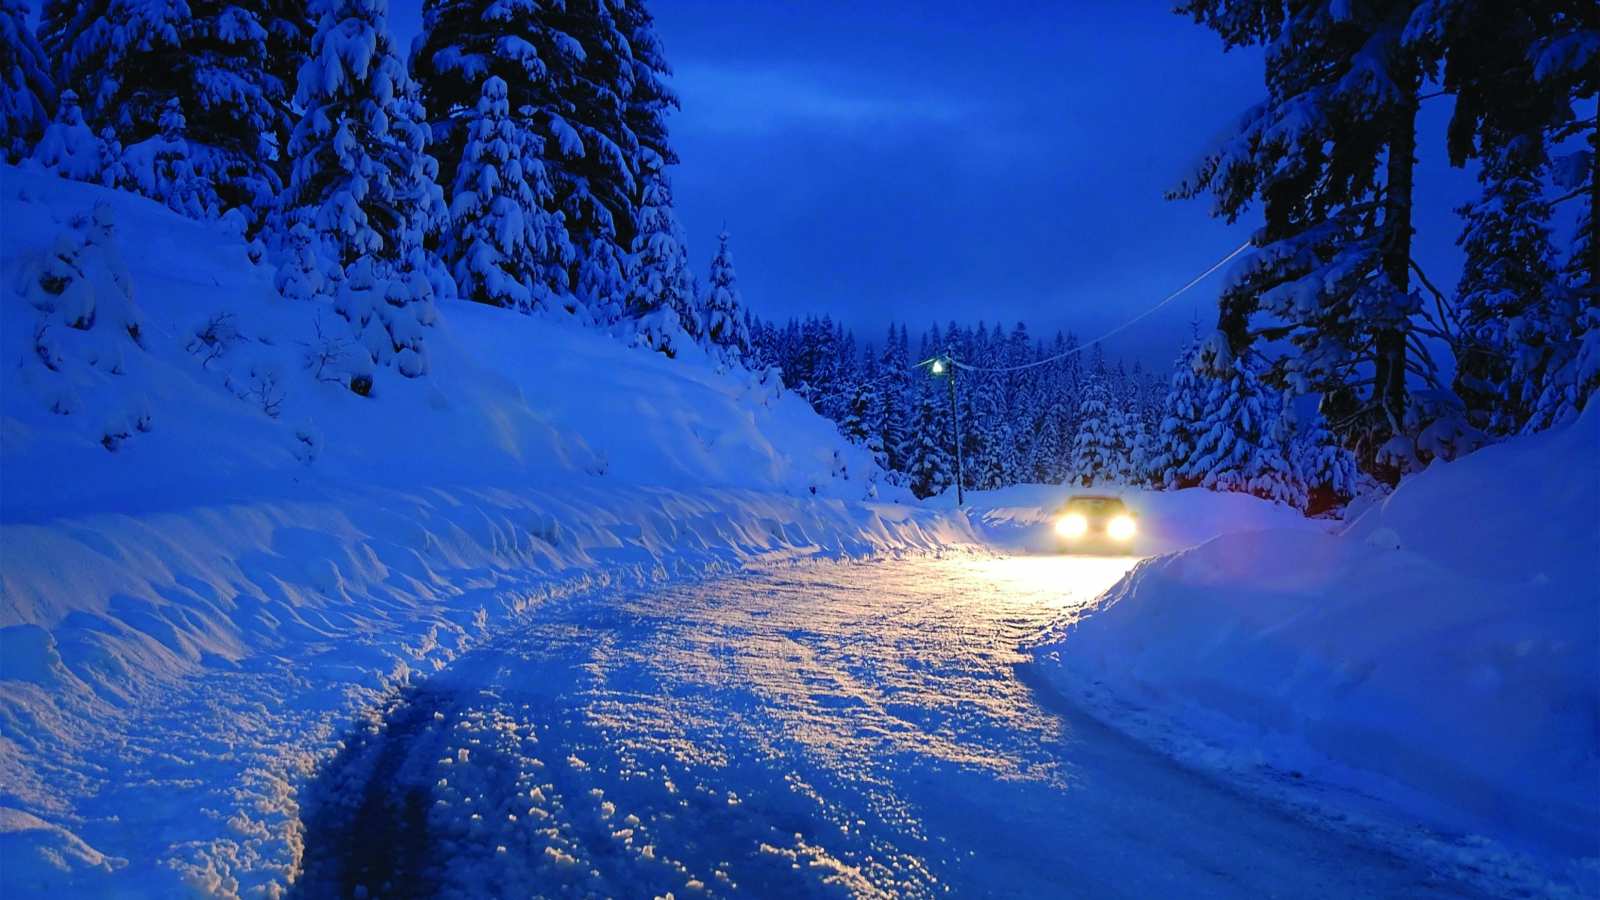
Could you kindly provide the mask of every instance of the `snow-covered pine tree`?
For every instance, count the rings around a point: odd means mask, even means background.
[[[432,146],[446,184],[456,184],[456,169],[464,157],[485,81],[498,76],[507,85],[506,102],[514,129],[538,140],[523,151],[537,155],[542,163],[547,148],[554,154],[567,127],[560,118],[568,102],[561,96],[584,52],[575,39],[561,31],[555,19],[562,4],[545,0],[520,0],[514,4],[490,0],[424,0],[422,29],[411,47],[410,71],[419,88],[432,130]]]
[[[1304,505],[1276,437],[1279,406],[1277,398],[1269,396],[1254,367],[1245,359],[1232,356],[1225,336],[1218,332],[1202,343],[1192,362],[1206,390],[1193,427],[1194,451],[1178,470],[1179,480],[1214,490],[1240,492],[1296,505]]]
[[[1063,445],[1060,422],[1068,416],[1063,408],[1066,399],[1058,398],[1042,408],[1034,424],[1034,440],[1030,447],[1029,467],[1027,480],[1042,484],[1059,483],[1062,477],[1063,460],[1067,455],[1068,448]]]
[[[1472,423],[1501,434],[1512,429],[1536,430],[1569,418],[1600,383],[1600,251],[1593,233],[1600,209],[1600,116],[1578,113],[1592,107],[1600,90],[1600,11],[1588,0],[1532,0],[1513,4],[1433,2],[1418,5],[1403,33],[1406,43],[1427,58],[1440,60],[1441,87],[1454,98],[1447,143],[1451,163],[1459,166],[1476,157],[1481,163],[1482,196],[1463,210],[1467,221],[1461,244],[1468,257],[1459,292],[1464,331],[1456,384]],[[1546,174],[1566,200],[1580,200],[1580,213],[1572,252],[1565,267],[1558,266],[1549,247]]]
[[[199,219],[215,218],[220,212],[222,202],[215,192],[212,182],[199,173],[189,155],[186,124],[179,100],[175,96],[161,109],[160,132],[123,150],[116,179],[118,185],[160,202],[182,215]]]
[[[923,498],[940,494],[955,482],[947,430],[934,390],[926,389],[919,391],[905,460],[909,486],[916,497]]]
[[[1141,365],[1136,362],[1129,373],[1126,401],[1129,455],[1128,478],[1130,484],[1145,485],[1144,476],[1153,447],[1154,428],[1148,421],[1146,386],[1147,380]]]
[[[47,0],[41,15],[40,39],[56,64],[56,83],[79,90],[87,123],[98,132],[109,129],[119,145],[132,148],[154,138],[175,139],[166,111],[174,99],[184,104],[182,139],[189,166],[218,198],[218,207],[240,209],[249,225],[261,221],[281,188],[285,146],[290,125],[289,80],[304,58],[307,16],[303,0],[275,0],[267,4],[237,5],[221,0]],[[132,181],[135,190],[152,182]]]
[[[1471,426],[1498,434],[1515,433],[1530,417],[1542,355],[1547,353],[1548,337],[1538,325],[1547,304],[1557,303],[1554,252],[1550,238],[1549,207],[1544,198],[1540,175],[1545,166],[1544,150],[1535,140],[1512,137],[1485,155],[1479,177],[1484,191],[1478,200],[1458,210],[1466,222],[1458,242],[1467,254],[1456,296],[1461,325],[1461,348],[1453,387],[1465,404]],[[1514,367],[1520,377],[1511,378]],[[1519,332],[1517,342],[1509,336]]]
[[[1113,420],[1117,414],[1105,373],[1096,370],[1089,377],[1079,403],[1077,431],[1072,446],[1070,468],[1070,483],[1085,486],[1117,482],[1119,474],[1125,470],[1125,464],[1120,458],[1122,452],[1118,444],[1120,438]]]
[[[633,280],[629,291],[628,312],[637,322],[638,335],[642,343],[671,357],[680,350],[678,334],[697,342],[702,336],[703,323],[695,301],[682,230],[674,212],[670,186],[664,174],[656,173],[649,178],[639,212],[640,226],[633,245]]]
[[[309,61],[301,68],[297,101],[305,111],[292,136],[288,152],[296,160],[284,204],[286,228],[305,222],[318,237],[319,253],[337,290],[336,310],[352,323],[375,363],[392,361],[403,375],[418,375],[428,369],[420,331],[433,320],[434,264],[424,253],[424,241],[441,230],[447,216],[433,161],[425,152],[426,136],[415,91],[387,33],[387,0],[323,0]],[[382,335],[370,325],[375,321],[382,325]]]
[[[1393,461],[1408,457],[1409,436],[1398,431],[1406,417],[1408,371],[1429,379],[1434,374],[1409,353],[1413,320],[1421,306],[1412,290],[1412,193],[1419,87],[1430,58],[1401,39],[1413,3],[1348,4],[1340,0],[1317,0],[1285,6],[1272,0],[1188,0],[1178,7],[1218,33],[1227,47],[1257,45],[1265,47],[1267,98],[1246,112],[1233,135],[1207,154],[1197,171],[1172,196],[1191,197],[1207,191],[1216,196],[1214,214],[1233,222],[1259,197],[1266,224],[1253,240],[1258,250],[1235,270],[1222,292],[1219,325],[1233,357],[1247,354],[1254,335],[1266,328],[1296,348],[1283,362],[1283,376],[1298,393],[1325,392],[1350,399],[1353,410],[1342,418],[1366,468],[1392,482],[1402,471]]]
[[[645,0],[620,0],[618,11],[619,28],[626,36],[632,70],[625,106],[624,120],[637,148],[632,168],[635,173],[664,171],[666,166],[678,163],[678,157],[669,145],[666,118],[670,110],[678,108],[679,101],[669,82],[672,73]]]
[[[414,90],[387,31],[387,0],[322,0],[310,57],[301,69],[296,102],[305,110],[290,139],[289,153],[295,162],[283,206],[291,221],[307,220],[323,240],[325,254],[341,270],[363,256],[394,265],[447,217],[441,190],[430,178],[435,167],[425,152],[425,129],[415,120]]]
[[[729,248],[729,234],[725,229],[718,234],[719,248],[711,263],[708,278],[708,288],[704,303],[706,340],[730,361],[742,361],[750,352],[750,336],[745,325],[732,254]]]
[[[1171,490],[1196,486],[1198,479],[1189,474],[1188,464],[1195,454],[1199,436],[1198,429],[1206,397],[1206,387],[1199,374],[1199,359],[1200,345],[1197,338],[1178,356],[1164,402],[1162,419],[1153,435],[1141,475],[1142,479],[1151,486]]]
[[[579,298],[601,321],[613,321],[626,314],[637,273],[631,272],[628,249],[634,247],[644,224],[649,175],[663,170],[642,167],[638,140],[628,126],[628,98],[632,96],[635,71],[629,39],[619,4],[610,0],[566,0],[554,19],[559,30],[581,47],[581,55],[559,79],[562,101],[560,113],[549,118],[555,141],[548,145],[548,158],[559,201],[578,257],[574,280]]]
[[[68,179],[110,185],[114,179],[117,169],[114,151],[84,122],[76,93],[70,89],[61,92],[55,119],[47,128],[34,149],[32,163]]]
[[[1319,412],[1313,415],[1298,407],[1293,397],[1285,396],[1279,418],[1277,440],[1285,455],[1288,475],[1294,491],[1292,502],[1308,515],[1315,516],[1343,506],[1356,494],[1358,476],[1355,458],[1338,441]]]
[[[328,292],[326,265],[319,255],[320,240],[307,221],[296,221],[282,240],[282,255],[275,277],[275,286],[283,297],[295,300],[310,300]]]
[[[0,0],[0,161],[16,163],[30,155],[51,120],[57,93],[44,53],[29,22],[29,5],[21,0]]]
[[[899,472],[905,471],[905,453],[913,404],[911,392],[912,379],[907,347],[908,338],[904,324],[897,329],[891,324],[879,364],[882,402],[879,436],[886,455],[886,468]]]
[[[447,236],[443,255],[464,298],[525,311],[566,307],[568,267],[574,257],[560,215],[549,211],[554,195],[540,159],[523,157],[528,137],[510,117],[507,83],[498,76],[489,76],[483,83],[481,98],[468,127],[468,138],[456,174],[451,206],[452,227]]]
[[[1525,369],[1512,375],[1530,382],[1536,393],[1525,432],[1573,421],[1600,390],[1600,12],[1583,0],[1549,0],[1539,6],[1557,12],[1528,49],[1533,64],[1531,84],[1547,99],[1543,106],[1554,113],[1547,125],[1549,146],[1570,142],[1556,162],[1556,185],[1582,204],[1570,248],[1561,272],[1562,287],[1551,295],[1539,318],[1525,317],[1511,339],[1543,342],[1547,351],[1537,360],[1522,360]],[[1585,119],[1575,116],[1574,111],[1586,108],[1594,114]],[[1518,92],[1528,85],[1519,83],[1507,91]]]
[[[839,424],[839,430],[846,439],[855,444],[865,445],[873,435],[870,423],[876,416],[877,397],[869,384],[863,382],[854,388],[844,417]]]

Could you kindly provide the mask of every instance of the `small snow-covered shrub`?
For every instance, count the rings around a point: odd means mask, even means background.
[[[23,266],[16,292],[37,313],[31,332],[32,353],[23,359],[25,379],[48,410],[66,416],[85,408],[81,393],[91,389],[115,398],[116,391],[102,391],[97,378],[123,375],[127,370],[127,347],[142,350],[142,318],[134,301],[132,283],[121,257],[110,207],[100,203],[91,213],[74,217],[46,251]],[[111,413],[102,443],[111,450],[132,434],[149,429],[149,412],[132,413],[120,407]]]
[[[60,94],[56,117],[46,129],[34,151],[31,163],[68,179],[108,185],[115,171],[116,148],[110,146],[85,123],[76,92],[67,89]]]
[[[216,313],[196,329],[185,347],[191,353],[201,358],[203,367],[207,367],[226,356],[231,349],[242,339],[233,313]]]
[[[314,463],[320,456],[325,444],[325,439],[322,432],[314,424],[307,422],[295,427],[295,440],[292,451],[296,459],[308,465]]]
[[[632,345],[646,347],[661,353],[670,358],[675,358],[683,347],[691,342],[691,338],[683,331],[678,313],[673,309],[663,306],[639,318],[633,325]]]
[[[239,374],[230,373],[226,380],[227,387],[240,399],[259,407],[270,419],[280,416],[286,392],[279,369],[273,362],[264,359],[252,362]]]
[[[317,382],[346,384],[350,376],[354,347],[350,340],[330,335],[324,331],[322,319],[318,315],[313,321],[315,336],[313,340],[304,344],[303,365]]]
[[[304,221],[296,221],[288,230],[275,279],[275,285],[280,294],[288,299],[307,300],[327,292],[332,288],[332,282],[327,273],[329,267],[319,256],[317,249],[318,243],[316,235],[309,224]]]

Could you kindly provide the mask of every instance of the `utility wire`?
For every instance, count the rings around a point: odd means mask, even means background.
[[[919,363],[913,369],[929,365],[939,359],[947,360],[950,365],[968,372],[1007,373],[1025,370],[1059,361],[1103,342],[1150,316],[1205,279],[1239,255],[1251,247],[1251,241],[1246,241],[1226,256],[1145,311],[1097,338],[1062,353],[1026,364],[1007,367],[986,367],[974,366],[951,357],[937,356]]]

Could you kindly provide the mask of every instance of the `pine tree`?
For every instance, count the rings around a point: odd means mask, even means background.
[[[290,139],[289,152],[295,163],[283,206],[292,220],[307,220],[323,240],[325,254],[341,269],[368,255],[383,263],[397,263],[447,219],[442,193],[434,179],[437,164],[425,153],[426,135],[415,116],[420,111],[402,60],[395,54],[386,24],[387,0],[328,0],[322,4],[309,60],[301,71],[296,101],[305,110]]]
[[[1070,469],[1072,483],[1086,486],[1117,482],[1127,466],[1124,449],[1120,445],[1120,414],[1113,399],[1105,373],[1101,370],[1090,377],[1079,404],[1078,427],[1072,446]]]
[[[325,262],[319,256],[319,239],[307,221],[297,221],[289,229],[283,240],[283,257],[280,261],[275,277],[275,287],[284,298],[295,300],[310,300],[328,292],[328,287]]]
[[[1163,406],[1163,417],[1153,437],[1151,450],[1147,456],[1142,476],[1146,483],[1171,490],[1192,487],[1199,483],[1197,478],[1189,474],[1188,463],[1195,455],[1199,437],[1198,429],[1205,400],[1205,387],[1199,375],[1199,342],[1197,338],[1178,357]]]
[[[1341,446],[1321,415],[1305,416],[1295,409],[1291,399],[1287,396],[1279,420],[1278,444],[1285,452],[1287,472],[1293,492],[1290,502],[1313,517],[1345,505],[1357,492],[1357,471],[1355,458]]]
[[[915,496],[922,498],[940,494],[955,482],[944,422],[934,395],[930,389],[919,392],[906,461],[909,486]]]
[[[217,208],[240,208],[249,224],[259,223],[283,185],[283,149],[290,128],[289,79],[304,59],[306,10],[301,0],[276,0],[268,4],[235,5],[217,0],[47,0],[41,16],[40,40],[56,63],[56,82],[80,91],[86,121],[95,131],[109,130],[118,144],[131,149],[153,139],[184,142],[187,164],[218,199]],[[185,105],[180,133],[166,113],[175,100]],[[155,182],[132,181],[129,185],[137,190]]]
[[[696,342],[702,335],[702,322],[696,307],[682,231],[674,213],[670,186],[663,174],[649,179],[639,213],[641,223],[633,245],[633,279],[628,299],[628,313],[637,321],[638,332],[643,343],[669,356],[675,356],[679,350],[677,334]]]
[[[1524,319],[1538,320],[1556,289],[1554,251],[1550,241],[1549,214],[1539,175],[1544,167],[1543,151],[1535,141],[1514,138],[1493,150],[1480,170],[1483,197],[1459,210],[1467,223],[1458,241],[1467,255],[1457,294],[1463,339],[1453,388],[1466,404],[1470,424],[1500,434],[1514,433],[1530,418],[1538,372],[1550,338]]]
[[[1401,40],[1411,2],[1377,2],[1352,6],[1333,0],[1286,5],[1266,0],[1190,0],[1178,8],[1220,34],[1226,46],[1262,45],[1265,49],[1267,99],[1243,115],[1234,135],[1208,154],[1194,176],[1172,195],[1186,198],[1208,191],[1216,197],[1215,215],[1234,221],[1259,197],[1264,207],[1265,226],[1254,239],[1257,250],[1223,288],[1218,322],[1233,357],[1246,355],[1255,334],[1263,330],[1290,341],[1296,351],[1284,359],[1281,376],[1299,392],[1324,391],[1354,398],[1356,407],[1344,420],[1367,468],[1391,481],[1400,473],[1385,460],[1407,457],[1399,424],[1407,419],[1407,374],[1418,362],[1408,354],[1413,319],[1421,306],[1411,289],[1412,187],[1420,83],[1430,60],[1422,50]],[[1371,385],[1362,399],[1350,390],[1359,382]]]
[[[55,120],[48,126],[34,149],[33,162],[47,170],[69,179],[109,185],[114,181],[118,169],[115,158],[116,152],[91,130],[83,120],[76,93],[69,89],[60,93]]]
[[[555,19],[561,4],[535,0],[509,4],[492,0],[425,0],[421,31],[411,48],[410,71],[419,88],[432,132],[431,145],[440,161],[442,180],[453,185],[458,179],[455,170],[467,156],[467,148],[484,86],[489,78],[498,78],[507,85],[505,101],[515,129],[521,136],[519,151],[536,153],[542,162],[547,142],[555,143],[561,126],[555,124],[567,105],[561,93],[584,52],[573,38],[561,32]]]
[[[1293,504],[1303,504],[1283,453],[1276,440],[1278,410],[1250,362],[1230,354],[1225,337],[1218,333],[1202,345],[1192,361],[1206,391],[1192,426],[1195,437],[1194,453],[1178,468],[1178,478],[1212,490],[1241,492]]]
[[[337,293],[336,309],[351,323],[375,363],[391,362],[407,376],[425,373],[428,361],[422,347],[422,328],[433,321],[433,285],[438,277],[423,245],[440,231],[447,218],[433,160],[425,153],[426,135],[418,120],[421,110],[413,87],[386,31],[386,0],[330,0],[322,7],[309,61],[301,70],[297,101],[305,110],[288,146],[295,163],[285,204],[286,228],[304,222],[318,236],[318,254]]]
[[[51,112],[56,104],[56,87],[50,76],[45,56],[28,21],[29,6],[22,0],[0,0],[0,161],[16,163],[30,155],[51,120]]]
[[[668,142],[666,118],[670,110],[678,108],[679,101],[669,82],[672,72],[644,0],[620,0],[618,15],[620,28],[626,36],[632,70],[625,105],[624,119],[637,147],[633,171],[638,172],[662,171],[679,160]]]
[[[1455,99],[1446,142],[1452,164],[1480,159],[1483,195],[1463,210],[1467,222],[1461,243],[1468,256],[1458,297],[1465,331],[1456,384],[1472,423],[1500,434],[1515,429],[1536,430],[1571,418],[1600,383],[1600,241],[1594,239],[1600,217],[1600,113],[1581,119],[1577,111],[1592,107],[1600,87],[1600,8],[1587,0],[1530,0],[1516,4],[1422,3],[1406,27],[1405,40],[1422,53],[1442,60],[1441,83]],[[1549,245],[1546,180],[1582,205],[1567,265],[1558,265]]]
[[[904,324],[897,329],[891,324],[879,364],[883,400],[879,428],[879,437],[886,455],[886,467],[892,471],[904,471],[912,407],[910,362],[907,349],[908,339]]]
[[[853,392],[845,416],[839,424],[841,434],[852,443],[865,445],[873,435],[870,423],[876,416],[877,398],[869,385],[865,383],[856,386]]]
[[[732,254],[729,248],[729,233],[724,229],[718,236],[719,248],[710,265],[707,293],[703,304],[706,318],[705,335],[707,341],[733,360],[743,360],[750,352],[750,335],[745,325]]]
[[[497,75],[486,78],[457,173],[451,201],[452,228],[446,240],[445,258],[463,295],[471,300],[528,311],[562,307],[567,290],[567,268],[573,257],[561,217],[548,211],[554,196],[542,163],[536,156],[524,157],[527,138],[509,116],[507,83]]]
[[[178,98],[172,98],[161,111],[161,132],[125,149],[121,157],[116,180],[119,185],[165,204],[173,210],[188,217],[202,219],[212,218],[220,214],[221,202],[211,182],[199,173],[189,155],[190,145],[186,138],[186,123]]]
[[[636,73],[628,30],[633,23],[613,0],[566,0],[553,19],[559,31],[573,40],[582,51],[571,66],[557,78],[563,100],[560,113],[549,118],[555,139],[549,146],[549,163],[573,244],[579,253],[575,282],[580,299],[601,320],[616,320],[630,305],[631,284],[639,275],[628,270],[627,249],[635,247],[648,224],[652,175],[664,172],[661,166],[644,166],[638,139],[629,127],[629,98],[633,96]]]
[[[1063,398],[1051,403],[1043,409],[1035,424],[1035,440],[1031,446],[1030,457],[1029,480],[1043,484],[1057,483],[1063,480],[1064,459],[1069,448],[1063,444],[1060,422],[1068,416],[1063,407],[1067,401]]]
[[[1143,439],[1137,405],[1137,396],[1133,386],[1134,382],[1124,377],[1122,389],[1112,397],[1112,402],[1109,432],[1113,440],[1115,469],[1112,475],[1114,481],[1121,484],[1135,484],[1140,478],[1140,471],[1135,458],[1142,455]]]

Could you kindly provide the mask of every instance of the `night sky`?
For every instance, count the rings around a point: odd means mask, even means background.
[[[1162,198],[1234,117],[1261,95],[1261,56],[1256,50],[1223,53],[1217,37],[1159,2],[1006,3],[892,2],[727,3],[710,0],[662,0],[653,5],[683,104],[671,127],[682,162],[674,174],[677,198],[696,266],[703,268],[722,222],[732,231],[744,298],[769,318],[825,311],[876,338],[886,321],[1026,320],[1037,335],[1065,327],[1085,338],[1102,333],[1158,300],[1240,244],[1257,224],[1255,218],[1231,226],[1208,217],[1209,200],[1169,201]],[[1435,279],[1450,286],[1458,266],[1451,208],[1471,194],[1472,176],[1445,166],[1439,134],[1450,111],[1444,98],[1424,110],[1418,254]],[[1210,322],[1218,283],[1212,279],[1108,346],[1165,367],[1195,314]]]
[[[670,124],[682,162],[674,171],[675,191],[695,267],[702,277],[724,222],[732,235],[744,300],[766,318],[827,312],[876,340],[887,321],[1026,320],[1037,335],[1068,328],[1087,340],[1138,313],[1239,245],[1256,225],[1256,217],[1232,226],[1208,218],[1208,200],[1168,201],[1162,198],[1229,122],[1261,94],[1261,57],[1253,49],[1224,54],[1216,36],[1157,2],[970,3],[941,0],[758,2],[659,0],[653,6],[683,105]],[[1451,101],[1443,97],[1424,104],[1418,168],[1417,257],[1438,285],[1452,287],[1459,268],[1453,207],[1472,195],[1473,176],[1445,165],[1441,137]],[[1110,351],[1165,367],[1195,317],[1210,323],[1218,283],[1214,278],[1107,345]],[[396,0],[391,11],[400,46],[408,47],[419,26],[421,0]]]

